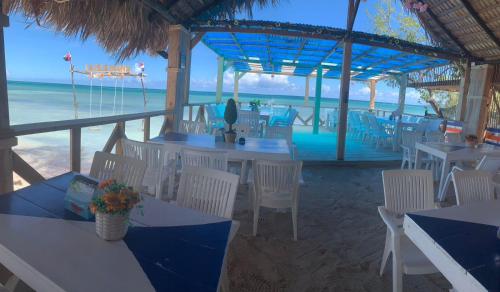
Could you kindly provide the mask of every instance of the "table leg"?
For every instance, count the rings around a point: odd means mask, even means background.
[[[440,194],[442,192],[446,178],[450,171],[450,163],[446,157],[442,162],[442,167],[439,184],[438,194]]]
[[[421,154],[419,149],[416,149],[415,158],[415,163],[414,168],[417,169],[421,168],[421,158],[422,154]],[[411,160],[409,163],[411,167]],[[411,168],[410,166],[409,168]],[[411,158],[411,155],[410,156]]]

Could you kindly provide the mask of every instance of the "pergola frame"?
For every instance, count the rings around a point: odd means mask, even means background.
[[[436,60],[457,60],[463,57],[462,54],[383,36],[357,32],[352,30],[359,5],[359,0],[350,0],[347,24],[347,30],[316,26],[258,21],[223,21],[192,24],[191,32],[206,33],[201,41],[219,55],[216,102],[220,102],[222,91],[222,74],[232,64],[235,72],[234,97],[238,96],[240,74],[248,73],[271,74],[306,77],[306,87],[305,100],[309,99],[309,78],[316,77],[316,91],[314,111],[313,134],[319,133],[319,112],[321,100],[321,86],[323,78],[340,79],[339,115],[337,145],[337,160],[344,160],[350,81],[369,81],[370,89],[370,110],[374,110],[375,98],[375,89],[377,80],[391,76],[401,81],[398,112],[403,113],[408,73],[444,65]],[[308,47],[313,40],[329,40],[328,46],[323,42],[321,49]],[[312,55],[320,52],[320,60],[303,62],[302,55]],[[273,58],[270,48],[281,52],[287,56],[287,60]],[[254,58],[247,49],[260,50],[260,55],[266,55],[265,59]],[[392,54],[388,56],[377,56],[377,50],[386,50],[391,49]],[[367,46],[361,51],[353,52],[353,44]],[[251,35],[258,35],[259,42],[252,43],[249,39]],[[298,45],[290,46],[287,41],[291,39],[297,39]],[[331,58],[342,58],[341,62],[332,63]],[[277,38],[271,46],[270,36]],[[219,63],[222,56],[227,63]],[[281,71],[284,66],[288,66],[288,71]],[[295,68],[293,72],[289,71],[291,67]],[[414,61],[408,61],[412,56]],[[254,68],[260,66],[259,71]]]

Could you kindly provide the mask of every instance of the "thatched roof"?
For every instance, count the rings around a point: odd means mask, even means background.
[[[233,19],[236,13],[245,12],[251,14],[252,5],[266,6],[264,5],[275,4],[280,0],[2,0],[4,13],[20,13],[40,25],[50,27],[71,37],[75,36],[85,40],[92,35],[109,52],[123,59],[143,52],[154,53],[165,50],[168,45],[168,25],[181,24],[188,26],[194,21],[213,19]]]
[[[417,0],[428,5],[428,9],[424,12],[418,12],[414,9],[409,9],[417,15],[429,35],[435,44],[443,47],[461,51],[466,56],[473,59],[482,60],[489,62],[496,61],[500,61],[500,2],[497,0]],[[408,0],[402,0],[403,4]]]

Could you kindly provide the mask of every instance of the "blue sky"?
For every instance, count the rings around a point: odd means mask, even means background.
[[[23,17],[18,15],[11,15],[10,20],[11,25],[5,31],[7,72],[9,80],[17,80],[62,83],[70,83],[69,66],[61,57],[69,50],[73,56],[73,62],[77,67],[84,68],[85,64],[116,64],[116,59],[104,51],[92,38],[84,42],[76,38],[68,38],[47,28],[40,27],[34,24],[30,26]],[[264,8],[254,8],[253,19],[319,25],[346,28],[347,1],[335,0],[281,0],[277,6]],[[240,80],[240,92],[268,94],[299,95],[304,95],[304,78],[294,77],[262,75],[247,75]],[[216,75],[216,55],[201,43],[193,51],[191,74],[191,90],[215,91]],[[133,67],[136,62],[144,62],[147,75],[147,86],[153,88],[166,88],[166,60],[157,56],[144,55],[123,62]],[[359,31],[372,32],[372,28],[369,13],[374,10],[374,1],[361,2],[354,29]],[[377,100],[393,102],[397,101],[397,89],[389,88],[382,84],[378,84]],[[353,83],[351,90],[351,98],[365,100],[369,98],[369,91],[364,83]],[[338,80],[325,80],[323,87],[323,97],[338,97],[339,85]],[[224,91],[232,91],[232,74],[227,73],[224,80]],[[418,98],[416,92],[408,90],[407,103],[418,103]],[[138,80],[130,79],[126,86],[134,87],[139,86]],[[83,76],[77,78],[77,83],[88,84],[88,79]],[[238,19],[247,19],[248,15],[238,15]],[[311,86],[311,94],[314,94],[314,86]],[[115,81],[109,81],[110,86]]]

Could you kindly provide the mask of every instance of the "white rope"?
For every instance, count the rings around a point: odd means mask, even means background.
[[[93,83],[93,79],[91,76],[90,81],[90,94],[89,99],[90,97],[89,110],[89,115],[91,119],[92,117],[92,96],[93,92],[92,94]]]
[[[124,79],[122,78],[121,96],[121,114],[123,114],[123,110],[124,98]]]
[[[102,109],[103,93],[103,82],[101,78],[100,91],[100,101],[99,112],[99,116],[102,117]]]
[[[116,102],[117,88],[117,79],[115,79],[114,92],[113,107],[113,115],[115,115],[115,106]]]

